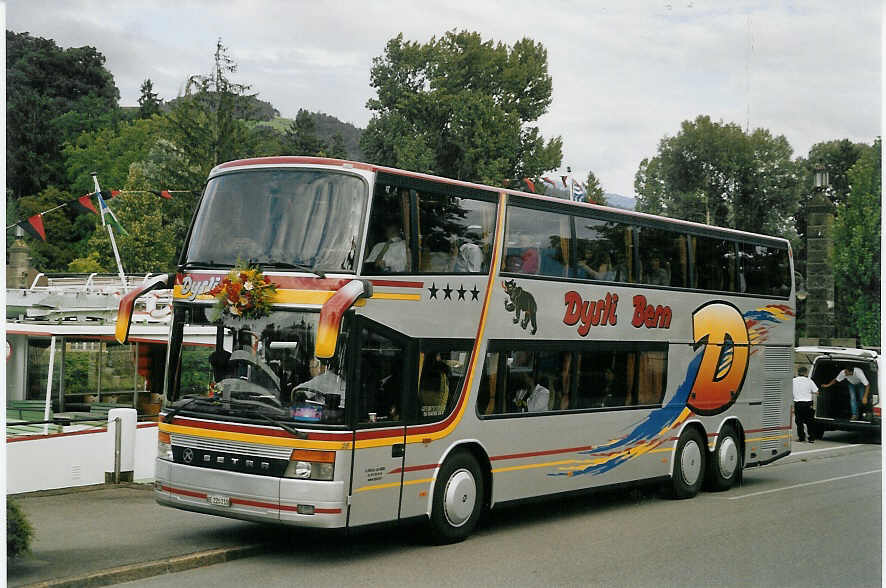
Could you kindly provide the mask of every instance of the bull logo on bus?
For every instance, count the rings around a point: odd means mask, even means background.
[[[712,302],[699,307],[693,314],[692,320],[693,332],[693,342],[696,349],[704,345],[704,350],[699,368],[687,401],[687,406],[699,415],[709,416],[718,414],[728,409],[739,396],[749,366],[750,343],[747,325],[740,311],[733,305],[723,302]]]

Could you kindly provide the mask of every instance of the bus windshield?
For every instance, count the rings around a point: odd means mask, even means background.
[[[316,271],[354,271],[367,189],[365,182],[359,177],[340,172],[285,169],[259,169],[225,174],[209,180],[195,219],[184,263],[230,266],[248,262],[281,267],[303,266]]]
[[[171,339],[170,352],[174,368],[170,370],[167,384],[171,399],[179,399],[171,406],[172,410],[233,416],[252,420],[305,423],[343,424],[346,404],[346,375],[343,371],[347,345],[347,327],[343,328],[336,354],[332,359],[317,359],[314,354],[319,312],[275,311],[260,319],[242,319],[225,316],[216,322],[212,307],[197,306],[176,308],[176,320]],[[188,346],[182,338],[185,327],[213,325],[216,329],[215,346]]]

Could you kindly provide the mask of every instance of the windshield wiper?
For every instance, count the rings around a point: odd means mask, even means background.
[[[172,407],[169,412],[165,415],[164,420],[165,423],[172,423],[175,415],[183,409],[193,404],[199,400],[211,400],[207,398],[200,396],[195,396],[197,397],[192,397],[185,402],[176,406]]]
[[[218,263],[217,265],[214,261],[188,261],[178,266],[180,270],[195,268],[208,268],[217,267]]]
[[[260,264],[266,268],[289,269],[295,269],[301,271],[315,274],[318,278],[325,278],[325,273],[319,270],[317,270],[307,265],[282,261],[272,261],[270,262],[264,262]]]
[[[268,407],[268,405],[258,401],[234,398],[230,398],[230,403],[245,406],[255,409],[249,413],[253,414],[265,421],[281,428],[300,439],[308,439],[308,434],[298,430],[285,423],[272,418],[262,413],[259,409]]]

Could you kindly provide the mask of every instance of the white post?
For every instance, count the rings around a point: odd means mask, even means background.
[[[118,271],[124,291],[127,286],[126,280],[119,254],[112,228],[110,223],[105,223],[104,217],[104,213],[100,210],[102,223],[107,228],[112,246],[113,251],[118,269]],[[96,192],[100,193],[101,191],[98,179],[97,180],[97,175],[94,171],[92,175]]]
[[[55,351],[56,337],[52,335],[51,339],[49,363],[44,412],[44,420],[48,421],[50,417],[51,407],[51,395],[54,363]],[[44,423],[43,431],[44,435],[48,434],[48,423]]]
[[[120,480],[132,482],[134,473],[135,452],[137,421],[137,410],[129,408],[115,408],[108,411],[108,435],[114,445],[114,454],[119,453],[119,470]],[[114,478],[113,472],[106,472],[106,481]],[[120,440],[119,448],[116,445],[116,439]]]

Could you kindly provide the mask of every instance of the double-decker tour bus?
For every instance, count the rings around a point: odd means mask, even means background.
[[[787,240],[353,162],[309,157],[270,157],[228,162],[212,169],[174,277],[174,308],[168,349],[165,413],[160,423],[154,495],[162,505],[234,518],[327,528],[345,528],[416,518],[427,519],[433,537],[444,543],[471,534],[483,509],[528,498],[643,481],[664,481],[677,497],[692,497],[703,487],[723,491],[738,481],[744,468],[768,463],[790,453],[790,394],[795,301],[791,252]],[[184,330],[212,325],[217,335],[214,349],[182,345]],[[126,313],[121,311],[117,337],[126,338]]]

